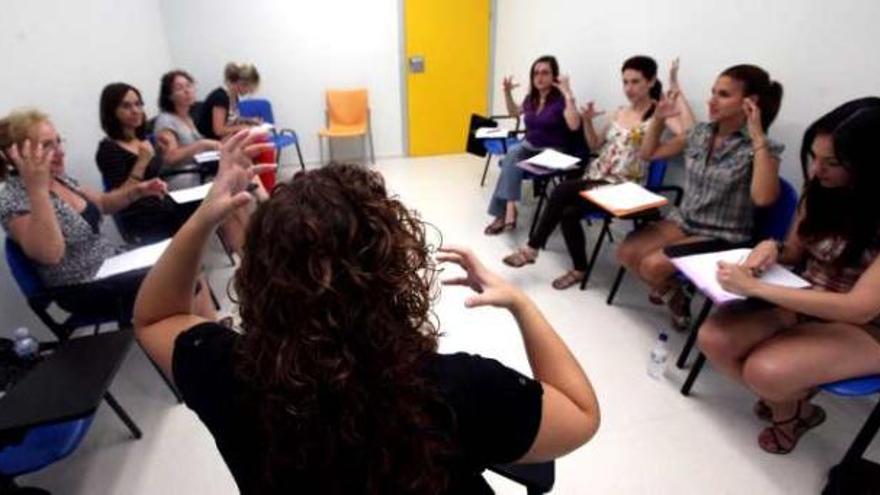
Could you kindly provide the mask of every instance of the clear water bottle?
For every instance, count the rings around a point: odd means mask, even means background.
[[[664,374],[668,357],[668,337],[666,333],[661,332],[655,345],[651,352],[647,370],[649,376],[655,379],[661,379]]]
[[[31,360],[36,358],[39,348],[39,344],[29,333],[28,329],[24,327],[18,327],[14,333],[14,351],[19,358],[25,360]]]

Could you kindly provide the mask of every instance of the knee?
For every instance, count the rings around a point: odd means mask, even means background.
[[[616,250],[616,257],[619,263],[628,268],[634,267],[637,255],[637,251],[632,242],[626,239],[619,244]]]
[[[661,253],[651,253],[640,260],[639,265],[639,272],[642,278],[651,281],[659,281],[669,276],[674,270],[666,256]]]
[[[713,360],[722,360],[726,358],[734,357],[735,352],[733,339],[731,337],[731,333],[716,316],[711,314],[699,329],[697,340],[697,346],[706,356]]]
[[[782,362],[773,356],[766,356],[759,353],[748,356],[743,367],[743,380],[757,395],[768,400],[781,402],[789,400],[792,396],[797,394],[799,387],[792,387],[792,378],[789,368]]]

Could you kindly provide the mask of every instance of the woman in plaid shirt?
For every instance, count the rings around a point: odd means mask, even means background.
[[[709,122],[696,123],[689,106],[678,88],[674,86],[658,105],[655,116],[645,135],[641,149],[643,159],[657,155],[666,156],[683,153],[685,167],[684,202],[666,218],[632,233],[619,247],[617,257],[627,270],[638,275],[652,290],[650,300],[656,304],[666,303],[670,308],[676,328],[686,328],[690,319],[690,298],[674,280],[675,269],[662,249],[670,245],[708,241],[719,248],[751,242],[755,208],[772,205],[779,194],[779,158],[784,146],[769,139],[765,133],[779,111],[782,95],[782,86],[770,78],[766,71],[754,65],[737,65],[724,70],[715,81],[709,101]],[[665,121],[674,117],[681,119],[685,132],[661,144],[660,137]]]

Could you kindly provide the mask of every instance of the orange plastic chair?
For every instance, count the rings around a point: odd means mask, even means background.
[[[319,145],[322,164],[323,162],[323,138],[327,138],[330,161],[333,162],[333,155],[332,138],[340,138],[361,137],[366,151],[366,139],[369,138],[370,158],[372,163],[375,163],[374,150],[370,118],[370,109],[368,103],[368,93],[365,88],[349,90],[327,90],[326,95],[326,107],[325,114],[326,128],[319,131]]]

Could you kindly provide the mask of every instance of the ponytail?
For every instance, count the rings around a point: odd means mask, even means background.
[[[757,96],[757,105],[761,112],[762,127],[766,131],[777,116],[780,108],[783,94],[783,87],[779,82],[772,80],[767,72],[758,66],[747,64],[731,66],[720,74],[736,80],[742,84],[744,97]]]

